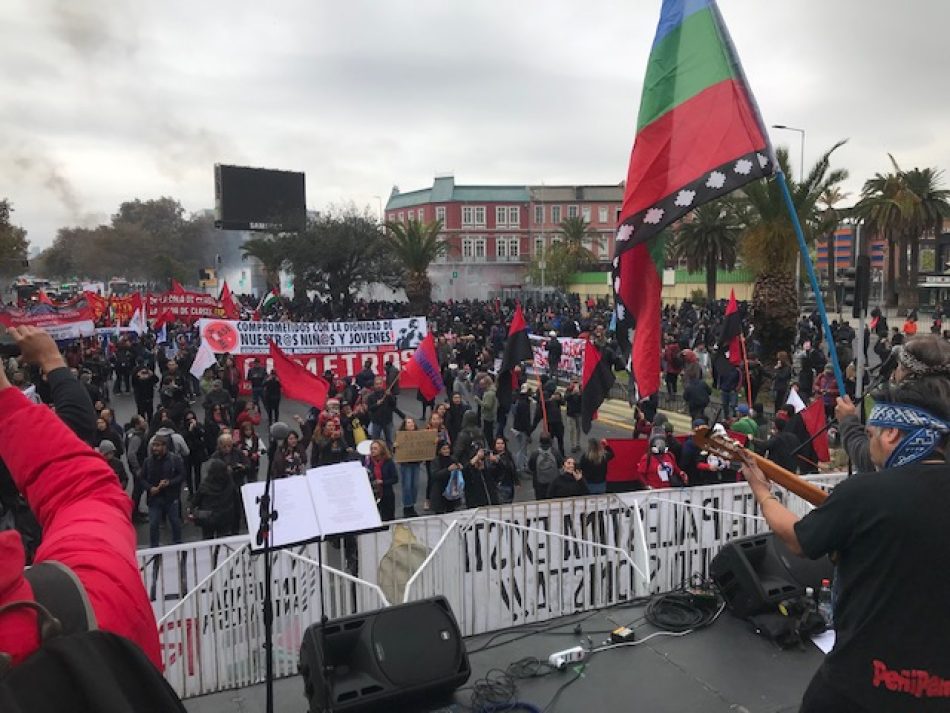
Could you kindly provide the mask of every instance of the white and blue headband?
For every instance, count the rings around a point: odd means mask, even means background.
[[[873,408],[867,421],[868,425],[883,428],[895,428],[908,433],[886,460],[885,468],[896,467],[919,461],[929,456],[950,432],[950,424],[919,408],[905,404],[885,403],[877,403]]]

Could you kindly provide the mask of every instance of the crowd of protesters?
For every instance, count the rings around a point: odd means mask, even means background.
[[[206,538],[238,533],[242,526],[239,487],[268,474],[278,478],[304,474],[308,468],[361,458],[374,485],[382,518],[415,517],[420,494],[425,512],[444,513],[460,508],[511,502],[516,497],[541,499],[607,492],[607,466],[615,454],[606,441],[587,437],[581,426],[581,386],[578,379],[557,371],[558,337],[591,338],[618,371],[624,368],[605,301],[571,299],[523,302],[524,317],[531,332],[545,336],[550,365],[547,371],[529,379],[528,369],[516,368],[517,389],[498,390],[496,364],[503,351],[514,300],[464,301],[433,304],[425,317],[436,338],[436,349],[446,393],[432,402],[418,395],[418,410],[400,406],[398,372],[391,364],[379,374],[368,361],[354,377],[325,373],[330,389],[325,408],[294,417],[287,436],[275,440],[266,428],[281,420],[281,390],[279,377],[254,360],[242,376],[230,355],[223,355],[198,378],[190,373],[198,348],[196,328],[176,323],[165,328],[163,335],[127,333],[83,340],[63,347],[65,361],[91,401],[97,419],[89,441],[101,452],[132,499],[132,517],[149,522],[149,543],[158,546],[162,523],[167,521],[173,542],[181,542],[184,523],[193,522]],[[690,433],[675,437],[673,425],[659,407],[687,414],[694,429],[702,425],[744,436],[751,446],[790,471],[816,472],[817,458],[800,413],[786,403],[793,389],[804,403],[821,398],[828,417],[833,418],[839,395],[816,314],[799,321],[794,348],[765,361],[757,334],[747,326],[746,354],[738,367],[718,344],[726,303],[699,306],[686,302],[663,309],[662,392],[643,399],[630,398],[635,420],[632,436],[648,441],[645,455],[627,468],[623,489],[681,487],[736,481],[739,467],[703,451]],[[280,300],[260,317],[265,320],[294,321],[333,319],[372,320],[411,316],[407,304],[359,301],[344,312],[312,299]],[[895,367],[894,350],[915,331],[916,318],[909,317],[902,330],[890,329],[878,310],[862,347],[878,355],[880,377],[886,378]],[[433,430],[438,435],[432,460],[396,464],[395,450],[399,430]],[[848,393],[854,399],[855,376],[854,330],[848,323],[831,325]],[[4,364],[11,382],[39,402],[51,403],[49,384],[14,358]],[[113,400],[131,396],[136,413],[125,426],[115,422]],[[249,298],[241,302],[249,317],[255,305]],[[240,393],[242,377],[250,384],[250,394]],[[399,482],[401,496],[398,513],[394,486]],[[356,448],[367,440],[368,453]]]

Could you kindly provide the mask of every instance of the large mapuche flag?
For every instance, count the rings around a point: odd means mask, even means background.
[[[632,364],[641,398],[650,395],[659,389],[661,338],[660,320],[662,275],[665,247],[659,232],[694,208],[773,172],[774,157],[765,128],[728,33],[714,0],[663,0],[660,19],[647,68],[617,234],[613,270],[618,337],[622,346],[629,349],[628,330],[635,327]]]

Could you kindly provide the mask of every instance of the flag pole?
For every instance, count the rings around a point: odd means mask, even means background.
[[[788,186],[784,172],[778,169],[775,175],[781,190],[798,242],[800,251],[816,301],[817,308],[821,319],[828,348],[829,358],[831,362],[840,394],[847,394],[844,381],[822,294],[819,288],[812,261],[808,252],[803,231]]]
[[[543,419],[546,432],[550,435],[547,412],[546,411],[545,396],[543,390],[543,385],[541,381],[541,375],[539,370],[536,374],[538,385],[538,389],[539,399],[541,406]]]
[[[746,345],[744,334],[740,333],[740,339],[746,379],[747,401],[750,411],[753,407],[751,389],[751,382]]]

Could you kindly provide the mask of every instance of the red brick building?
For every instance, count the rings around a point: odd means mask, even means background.
[[[527,267],[534,258],[541,257],[551,244],[558,241],[560,222],[569,217],[582,217],[599,236],[588,241],[587,246],[605,267],[611,258],[616,221],[623,195],[623,185],[563,186],[456,186],[453,176],[435,177],[432,187],[409,192],[394,191],[386,204],[385,220],[407,222],[413,219],[427,222],[438,220],[443,221],[443,237],[449,245],[448,253],[429,269],[433,284],[433,300],[483,298],[507,288],[518,289],[526,287]]]

